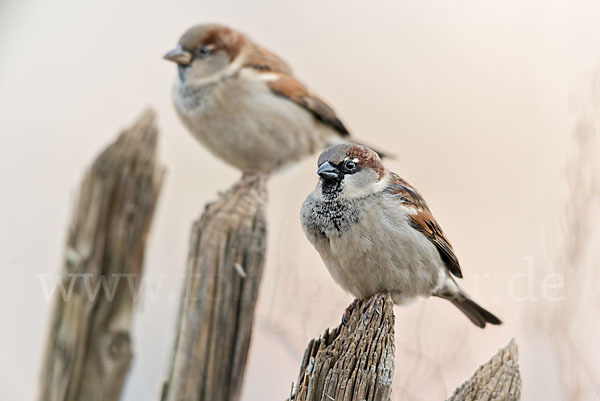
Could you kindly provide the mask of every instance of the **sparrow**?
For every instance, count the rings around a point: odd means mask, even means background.
[[[177,64],[178,73],[173,86],[172,94],[175,108],[180,119],[193,136],[215,155],[231,165],[247,173],[269,173],[335,143],[335,138],[348,138],[349,131],[331,107],[296,78],[291,69],[281,58],[255,43],[244,34],[225,26],[214,24],[195,25],[185,32],[174,49],[168,52],[164,58]]]
[[[416,189],[396,174],[385,168],[376,152],[366,147],[350,143],[341,143],[328,148],[319,155],[317,173],[320,178],[315,190],[309,194],[301,209],[301,221],[306,236],[319,253],[334,280],[344,289],[360,300],[384,293],[390,293],[395,304],[404,305],[420,297],[436,296],[448,300],[462,311],[476,325],[484,329],[487,323],[498,325],[502,323],[500,319],[476,303],[457,284],[454,277],[462,278],[461,267],[452,247],[430,210],[426,202]]]

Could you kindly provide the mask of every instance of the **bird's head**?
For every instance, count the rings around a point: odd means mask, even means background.
[[[224,73],[242,52],[248,42],[245,36],[241,33],[225,26],[214,24],[204,24],[191,27],[181,37],[176,47],[164,55],[164,59],[177,63],[179,77],[182,82],[195,82],[211,76]]]
[[[370,148],[352,143],[343,143],[329,147],[319,155],[317,173],[320,177],[319,185],[323,196],[327,198],[340,198],[344,199],[361,198],[385,189],[386,171],[378,154]]]

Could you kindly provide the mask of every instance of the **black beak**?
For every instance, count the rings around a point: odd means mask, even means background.
[[[318,167],[317,173],[322,179],[326,181],[339,180],[341,177],[341,175],[337,168],[328,162],[325,162]]]

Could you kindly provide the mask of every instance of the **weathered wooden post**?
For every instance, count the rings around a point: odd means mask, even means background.
[[[331,331],[327,330],[322,336],[309,342],[303,358],[297,383],[288,401],[387,401],[391,399],[395,357],[394,336],[394,317],[392,300],[389,295],[383,298],[382,304],[378,309],[367,314],[367,302],[359,302],[352,312],[347,327],[341,324]],[[475,401],[479,400],[516,401],[520,399],[521,382],[517,358],[517,346],[513,339],[505,348],[499,350],[497,354],[479,368],[472,377],[456,389],[448,401]],[[400,394],[396,399],[403,399]]]
[[[332,400],[355,400],[386,401],[390,399],[394,369],[394,323],[393,302],[388,294],[383,298],[379,307],[366,316],[367,307],[366,302],[360,302],[353,310],[348,320],[347,327],[341,324],[331,331],[327,331],[320,337],[309,342],[302,361],[297,385],[292,397],[295,401]]]
[[[117,140],[100,154],[87,172],[80,187],[78,201],[69,230],[61,279],[63,287],[72,289],[66,298],[57,290],[41,377],[39,401],[118,401],[132,357],[131,331],[134,300],[140,285],[146,241],[165,171],[156,161],[157,130],[153,111],[146,111],[134,125],[124,131]]]
[[[521,381],[518,362],[518,351],[516,343],[513,338],[507,346],[501,349],[488,361],[478,368],[471,378],[457,388],[448,401],[490,400],[491,401],[518,401],[521,396]]]
[[[163,387],[162,401],[237,401],[240,397],[252,331],[255,307],[263,271],[266,245],[266,226],[265,209],[267,197],[264,178],[251,179],[244,178],[214,202],[207,206],[202,216],[194,223],[191,236],[186,277],[179,313],[176,336],[168,378]]]

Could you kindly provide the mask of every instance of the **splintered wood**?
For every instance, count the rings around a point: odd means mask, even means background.
[[[388,294],[381,299],[379,306],[367,313],[367,302],[359,303],[352,312],[348,320],[347,326],[341,325],[331,331],[327,330],[321,337],[311,340],[304,354],[297,385],[292,398],[297,401],[328,401],[332,400],[349,401],[386,401],[390,399],[394,369],[394,325],[393,302]]]
[[[168,379],[163,388],[162,401],[237,401],[240,396],[252,332],[255,307],[263,271],[266,245],[266,221],[265,217],[266,193],[264,178],[244,178],[215,202],[209,205],[199,220],[193,224],[186,277],[181,303],[175,343]]]
[[[133,126],[123,132],[118,139],[99,155],[85,175],[79,191],[79,199],[70,225],[60,283],[65,292],[56,290],[54,307],[42,369],[39,401],[115,401],[119,398],[132,357],[131,331],[134,301],[140,285],[146,241],[165,171],[155,161],[158,130],[155,125],[153,111],[146,111]]]
[[[516,401],[520,399],[521,393],[521,380],[518,363],[518,351],[516,343],[513,338],[507,346],[501,349],[487,362],[481,366],[479,368],[470,379],[457,388],[448,401],[477,401],[481,400],[492,401]]]
[[[379,307],[367,313],[369,300],[357,304],[350,317],[347,327],[341,325],[331,331],[327,330],[322,336],[309,342],[302,361],[297,387],[293,391],[288,401],[390,401],[394,368],[394,318],[392,301],[389,295],[384,297]],[[517,358],[517,346],[513,339],[509,344],[478,369],[473,376],[457,389],[447,401],[516,401],[520,399],[521,382]],[[397,399],[402,399],[402,394],[399,394]]]

